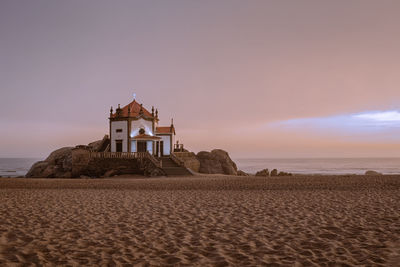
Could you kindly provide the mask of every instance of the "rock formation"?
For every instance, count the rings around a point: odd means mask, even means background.
[[[251,176],[249,174],[241,170],[238,170],[237,173],[238,176]]]
[[[237,175],[237,167],[235,163],[231,159],[226,151],[219,149],[215,149],[210,152],[202,151],[197,153],[196,157],[200,164],[199,172],[201,173],[214,174],[218,174]]]
[[[278,176],[292,176],[292,173],[284,172],[285,171],[280,171],[278,174]]]
[[[369,170],[365,172],[365,175],[372,176],[376,176],[381,175],[383,174],[372,170]]]
[[[161,176],[166,175],[164,170],[155,166],[149,159],[142,159],[141,162],[134,162],[128,159],[110,158],[93,158],[89,157],[89,151],[99,152],[103,151],[109,143],[109,139],[105,137],[101,140],[92,142],[87,145],[81,145],[74,147],[66,147],[55,150],[43,161],[36,162],[27,173],[25,177],[38,178],[61,178],[84,177],[110,177],[122,174],[143,174],[147,176]],[[192,152],[177,153],[176,155],[184,163],[185,167],[190,169],[195,172],[211,174],[219,174],[249,176],[245,172],[241,171],[238,172],[237,167],[226,151],[219,149],[215,149],[210,152],[203,151],[198,153],[197,155]]]
[[[277,169],[273,169],[270,174],[271,178],[273,176],[278,176],[278,172]]]
[[[268,169],[264,169],[260,171],[259,171],[254,175],[258,176],[269,176],[269,170]]]
[[[43,161],[36,162],[31,168],[26,175],[26,177],[32,177],[39,178],[37,177],[50,178],[58,177],[61,178],[70,178],[72,169],[72,147],[64,147],[54,151]]]

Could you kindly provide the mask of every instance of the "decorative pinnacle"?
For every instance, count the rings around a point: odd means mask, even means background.
[[[143,114],[143,104],[140,104],[140,109],[139,114]]]

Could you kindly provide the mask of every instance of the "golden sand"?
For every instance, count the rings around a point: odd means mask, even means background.
[[[196,177],[136,179],[0,179],[0,265],[23,265],[30,263],[53,265],[190,265],[235,265],[239,266],[275,264],[284,265],[327,265],[334,264],[391,266],[400,263],[400,177],[392,176],[370,177],[363,176],[295,177],[263,178],[247,177]]]

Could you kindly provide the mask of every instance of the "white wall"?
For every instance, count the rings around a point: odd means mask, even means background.
[[[131,152],[137,152],[136,145],[136,140],[132,140],[131,143]]]
[[[128,136],[127,138],[128,125],[127,121],[112,121],[111,124],[111,152],[116,152],[116,147],[115,140],[123,140],[122,145],[123,143],[123,152],[127,152]],[[117,133],[116,130],[118,129],[122,129],[122,132]]]
[[[152,151],[153,145],[153,141],[147,141],[147,151],[151,154],[153,154],[153,149]]]
[[[131,138],[139,134],[140,127],[145,129],[145,133],[149,135],[156,135],[153,133],[152,126],[152,121],[148,121],[143,119],[138,119],[140,120],[133,120],[131,124],[131,131],[130,136]]]
[[[170,153],[171,146],[170,141],[170,136],[162,135],[163,136],[158,136],[163,139],[162,140],[164,145],[163,144],[163,149],[164,155],[169,155]]]

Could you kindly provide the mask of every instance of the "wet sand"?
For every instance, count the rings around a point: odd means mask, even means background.
[[[0,266],[33,263],[44,265],[168,265],[234,265],[238,266],[275,264],[292,266],[313,265],[355,265],[394,266],[400,262],[400,176],[369,177],[365,176],[323,176],[264,178],[246,177],[208,176],[203,177],[112,179],[0,179]]]

